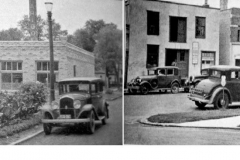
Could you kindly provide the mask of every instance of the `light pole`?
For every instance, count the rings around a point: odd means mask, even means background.
[[[45,4],[47,11],[49,27],[49,36],[50,52],[50,103],[55,100],[55,96],[54,83],[54,62],[53,49],[53,45],[52,28],[52,9],[53,3],[49,2],[45,2]]]

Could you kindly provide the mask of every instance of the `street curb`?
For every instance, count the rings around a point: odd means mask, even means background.
[[[10,144],[8,145],[16,145],[28,140],[44,132],[42,131],[44,130],[41,130],[31,135],[17,141]]]
[[[172,127],[187,128],[197,128],[212,129],[229,129],[240,130],[240,128],[238,127],[220,127],[204,126],[182,126],[178,124],[170,123],[172,124],[162,123],[157,123],[149,122],[146,118],[144,119],[145,118],[138,120],[139,123],[152,126],[167,127]]]

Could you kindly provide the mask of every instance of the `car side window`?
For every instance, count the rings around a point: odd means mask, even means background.
[[[174,74],[176,77],[179,73],[178,74],[178,69],[174,69]]]
[[[159,69],[158,71],[158,75],[166,75],[166,70],[164,69]]]
[[[173,69],[167,69],[167,74],[168,76],[173,75]]]
[[[239,71],[232,71],[231,74],[231,80],[239,79],[240,74]]]
[[[98,92],[97,85],[96,83],[92,83],[91,86],[91,93],[97,93]]]

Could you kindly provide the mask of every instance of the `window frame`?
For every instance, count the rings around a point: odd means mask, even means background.
[[[147,10],[147,35],[155,36],[159,36],[160,34],[160,12]],[[150,26],[151,24],[154,28],[154,30],[152,31]],[[154,18],[149,18],[152,17]],[[156,16],[158,17],[155,17]],[[155,23],[152,23],[153,22]]]
[[[196,16],[195,19],[195,38],[198,39],[206,39],[206,17],[204,17]],[[204,35],[202,36],[197,35],[197,28],[199,27],[204,27]],[[204,26],[199,26],[197,23],[197,19],[204,19]]]
[[[159,45],[157,45],[147,44],[147,51],[146,64],[146,68],[158,67],[159,65]],[[155,67],[154,64],[151,64],[147,63],[149,62],[149,56],[151,56],[151,55],[155,56],[156,54],[156,57],[157,63]],[[158,48],[157,51],[157,53],[149,53],[150,49],[150,47],[154,47],[153,46]],[[155,59],[154,57],[153,59]]]
[[[169,42],[176,43],[187,43],[187,17],[172,16],[169,16]],[[176,39],[177,39],[176,41],[172,39],[172,34],[174,33],[170,31],[172,31],[172,27],[170,26],[172,26],[171,22],[173,18],[176,18],[177,19],[177,23],[179,22],[179,19],[185,20],[185,37],[184,41],[179,41],[178,39],[178,35]],[[179,27],[177,24],[177,29],[176,33],[179,34],[178,31],[178,27]]]

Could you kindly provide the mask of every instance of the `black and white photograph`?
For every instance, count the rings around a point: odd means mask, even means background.
[[[240,139],[239,133],[240,125],[240,82],[239,78],[240,72],[240,2],[235,0],[128,0],[125,3],[124,17],[125,15],[125,38],[126,44],[124,56],[125,69],[124,72],[124,145],[132,145],[240,145]]]
[[[123,110],[122,97],[122,66],[122,34],[122,7],[123,1],[113,0],[1,0],[0,27],[0,140],[0,145],[122,145],[123,141],[122,114]]]

